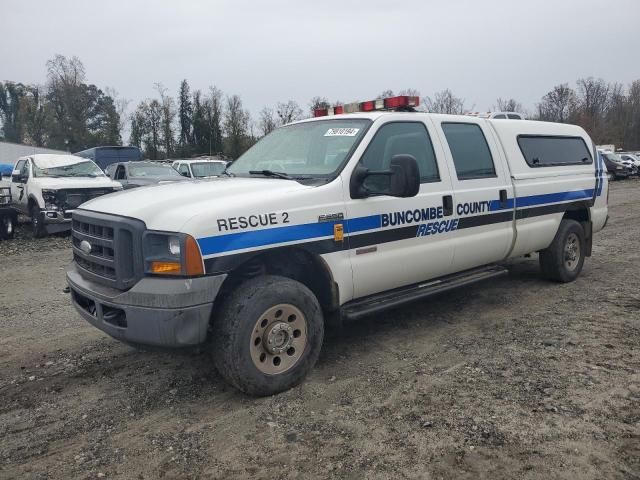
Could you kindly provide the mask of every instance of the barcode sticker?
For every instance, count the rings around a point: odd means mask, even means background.
[[[358,128],[330,128],[323,136],[346,136],[351,137],[356,136],[360,129]]]

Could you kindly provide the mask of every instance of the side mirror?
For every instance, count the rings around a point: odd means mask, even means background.
[[[392,157],[389,170],[375,171],[370,170],[360,165],[357,166],[352,175],[350,183],[350,192],[352,198],[365,198],[369,196],[384,195],[403,198],[416,196],[420,187],[420,177],[418,165],[416,159],[412,155],[404,154],[399,154]]]
[[[189,173],[187,172],[180,172],[181,175],[185,177],[189,177]]]

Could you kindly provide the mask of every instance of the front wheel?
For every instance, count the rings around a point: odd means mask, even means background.
[[[322,312],[316,296],[304,285],[288,278],[276,276],[261,276],[250,280],[239,286],[223,304],[212,326],[212,354],[217,370],[233,386],[248,394],[262,396],[270,395],[289,389],[302,381],[317,361],[321,348],[324,332],[324,325]]]
[[[30,215],[32,223],[32,233],[34,238],[42,238],[46,236],[47,232],[46,228],[44,224],[44,217],[38,206],[32,203],[30,210]]]
[[[561,222],[555,237],[550,246],[546,249],[541,251],[539,257],[541,270],[544,277],[551,280],[564,283],[572,281],[576,279],[582,270],[585,258],[586,246],[584,229],[580,223],[574,220],[564,219]]]

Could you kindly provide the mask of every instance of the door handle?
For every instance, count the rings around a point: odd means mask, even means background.
[[[507,199],[508,201],[507,191],[506,189],[502,189],[501,191],[500,189],[499,195],[501,206],[501,207],[506,208],[507,206]]]
[[[447,195],[443,196],[443,215],[446,216],[451,216],[453,213],[453,200],[452,195]]]
[[[21,190],[25,189],[24,188],[24,186],[22,185],[18,185],[17,188]]]

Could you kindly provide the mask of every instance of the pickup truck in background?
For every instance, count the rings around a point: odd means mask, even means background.
[[[11,178],[12,207],[18,212],[31,218],[33,235],[37,239],[48,234],[71,229],[71,219],[73,211],[85,201],[123,189],[120,184],[109,179],[99,167],[91,160],[71,155],[43,154],[36,154],[19,158],[14,168]]]
[[[606,225],[608,185],[605,167],[586,131],[576,125],[413,112],[419,100],[414,97],[396,97],[316,110],[316,117],[276,128],[228,167],[223,176],[206,182],[173,183],[92,200],[73,212],[73,262],[66,273],[73,304],[84,319],[110,335],[126,343],[178,347],[202,345],[210,351],[214,365],[228,382],[248,394],[271,395],[301,382],[319,357],[326,321],[352,319],[505,274],[504,260],[538,252],[542,276],[557,283],[575,281],[591,253],[592,238]]]

